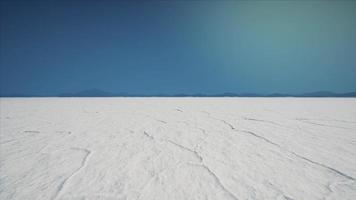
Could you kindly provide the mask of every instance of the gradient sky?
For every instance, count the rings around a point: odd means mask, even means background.
[[[99,1],[58,1],[10,1],[1,1],[1,75],[0,90],[2,94],[19,93],[43,95],[50,95],[66,92],[74,92],[86,89],[97,88],[112,92],[124,92],[140,94],[152,94],[246,92],[269,93],[277,92],[299,93],[323,90],[338,92],[356,91],[356,1],[174,1],[154,1],[120,2],[107,0]]]

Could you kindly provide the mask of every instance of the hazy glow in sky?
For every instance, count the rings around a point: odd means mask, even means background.
[[[338,92],[356,91],[356,1],[194,1],[147,2],[83,1],[1,1],[1,93],[55,94],[93,88],[99,88],[113,92],[124,92],[145,94],[166,93],[199,93],[246,92],[268,93],[277,92],[298,93],[322,90]]]

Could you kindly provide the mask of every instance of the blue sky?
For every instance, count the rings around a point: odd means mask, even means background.
[[[299,93],[323,90],[338,92],[356,91],[356,1],[135,1],[41,1],[14,1],[1,1],[1,72],[0,89],[1,94],[19,93],[43,95],[52,95],[65,92],[73,92],[93,88],[98,88],[112,92],[125,92],[139,94],[152,94],[245,92],[268,93],[278,92],[287,93]]]

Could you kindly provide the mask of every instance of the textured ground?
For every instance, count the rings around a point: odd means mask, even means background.
[[[298,199],[356,199],[356,99],[299,98],[109,98],[1,98],[0,103],[0,199],[163,199]]]

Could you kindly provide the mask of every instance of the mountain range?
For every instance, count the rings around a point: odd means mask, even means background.
[[[214,94],[205,94],[201,93],[189,94],[182,93],[176,94],[154,94],[150,95],[144,94],[117,93],[113,93],[106,91],[93,88],[95,89],[90,89],[77,92],[67,93],[63,93],[56,95],[45,95],[23,94],[0,94],[1,97],[356,97],[356,92],[341,93],[337,93],[328,91],[319,91],[307,93],[298,94],[278,93],[265,94],[253,93],[234,93],[230,92]]]

